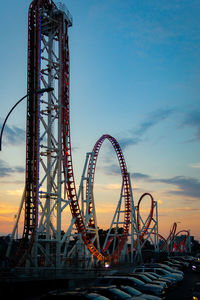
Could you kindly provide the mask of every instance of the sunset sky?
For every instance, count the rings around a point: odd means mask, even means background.
[[[86,153],[91,151],[97,139],[103,134],[109,134],[115,137],[121,145],[131,177],[135,205],[143,192],[150,192],[158,203],[159,221],[159,232],[166,238],[173,223],[178,221],[178,230],[189,229],[196,239],[200,240],[200,17],[200,0],[194,0],[72,0],[63,0],[73,17],[73,25],[69,30],[71,81],[71,130],[74,170],[77,187],[79,184]],[[1,73],[0,88],[1,92],[0,103],[0,125],[11,107],[26,94],[27,58],[27,29],[29,0],[10,0],[1,3],[0,16],[1,58],[0,67]],[[24,186],[26,106],[25,102],[19,105],[10,117],[4,132],[2,150],[0,154],[0,235],[11,233],[14,222],[14,216],[17,212]],[[99,227],[108,228],[118,202],[121,188],[121,175],[116,156],[109,143],[105,142],[102,147],[97,166],[95,181],[95,202]],[[150,208],[148,198],[142,206],[144,218]]]

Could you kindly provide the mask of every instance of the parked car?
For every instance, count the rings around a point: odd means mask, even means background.
[[[142,266],[134,268],[133,272],[153,272],[157,274],[162,276],[163,277],[171,278],[174,282],[175,283],[181,282],[183,280],[183,276],[175,273],[172,273],[168,271],[165,269],[161,268],[157,268],[144,266]]]
[[[104,276],[106,277],[101,277],[96,280],[95,285],[105,285],[118,285],[116,286],[123,285],[127,285],[135,288],[144,293],[152,294],[158,296],[162,298],[165,296],[165,292],[163,288],[158,285],[152,284],[146,284],[140,280],[139,279],[127,276]]]
[[[146,298],[140,297],[136,297],[132,296],[124,291],[121,290],[115,287],[105,287],[99,286],[101,287],[94,287],[89,289],[89,291],[91,291],[95,293],[99,294],[106,297],[110,299],[119,300],[130,300],[135,299],[139,300],[143,300]]]
[[[173,268],[165,264],[160,263],[156,263],[152,264],[153,263],[146,263],[148,264],[144,264],[146,265],[144,266],[153,267],[163,268],[170,272],[182,275],[183,277],[184,273],[182,271],[173,269]]]
[[[167,280],[169,282],[170,280],[170,286],[172,286],[172,287],[176,285],[176,281],[172,278],[165,276],[164,278],[163,275],[160,275],[154,272],[147,272],[147,273],[152,275],[156,277],[157,279],[162,280]]]
[[[155,280],[152,279],[148,277],[143,273],[131,273],[129,274],[128,275],[128,276],[132,276],[137,278],[146,283],[152,284],[156,284],[161,286],[162,287],[166,290],[167,288],[167,284],[164,282],[159,281]]]
[[[190,264],[190,262],[186,260],[185,259],[183,256],[171,256],[173,257],[169,257],[169,260],[173,262],[176,262],[177,264],[177,262],[182,264],[185,268],[189,268]]]
[[[163,263],[168,265],[173,268],[177,270],[183,270],[184,268],[184,266],[179,263],[175,263],[168,261],[164,261]]]
[[[187,255],[188,256],[184,256],[184,260],[190,262],[192,262],[197,259],[196,258],[195,256]]]
[[[155,280],[166,283],[169,288],[172,284],[172,281],[170,279],[164,278],[159,275],[154,273],[154,274],[147,272],[143,272],[145,273],[141,273],[139,274],[143,274],[150,278],[150,279]]]
[[[145,275],[147,274],[143,273],[129,273],[125,274],[118,272],[116,272],[111,275],[116,276],[126,276],[135,277],[145,282],[146,283],[159,285],[165,289],[167,288],[167,285],[165,281],[164,280],[162,281],[158,280],[155,278],[146,277]]]
[[[182,265],[185,269],[189,267],[190,265],[190,263],[182,260],[183,259],[173,258],[175,257],[171,257],[169,258],[170,262],[174,263],[178,263]]]
[[[124,285],[120,286],[119,285],[119,290],[120,288],[123,292],[124,291],[132,296],[136,297],[136,299],[138,299],[137,297],[141,297],[147,300],[159,300],[163,299],[159,297],[154,295],[145,294],[132,287],[128,286],[122,286]]]

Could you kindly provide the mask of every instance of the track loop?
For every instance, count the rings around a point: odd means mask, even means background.
[[[87,184],[86,193],[86,197],[90,196],[89,197],[90,201],[89,202],[88,214],[89,216],[93,209],[93,203],[92,199],[93,195],[92,196],[94,182],[94,178],[99,151],[103,143],[106,139],[110,141],[117,155],[120,167],[124,192],[125,210],[124,220],[123,233],[117,247],[112,254],[111,257],[112,258],[118,259],[121,251],[123,248],[128,236],[130,222],[131,208],[130,195],[131,195],[130,191],[131,187],[129,181],[129,177],[124,157],[121,149],[119,144],[115,138],[107,134],[103,135],[102,135],[100,139],[95,144],[92,152],[94,153],[93,159],[93,163],[92,161],[92,157],[90,160],[88,170],[87,178],[91,177],[91,187],[89,190],[89,184]],[[92,218],[91,217],[88,223],[89,227],[94,227],[94,219]],[[93,164],[91,169],[91,166],[92,162]]]
[[[177,227],[177,223],[175,221],[172,226],[172,230],[171,228],[169,235],[166,239],[160,235],[159,236],[163,241],[163,242],[160,247],[159,249],[162,250],[168,245],[168,247],[169,247],[171,246],[167,244],[169,243],[169,242],[174,240],[174,238],[176,231]],[[171,249],[167,249],[169,250]]]
[[[138,202],[137,209],[137,225],[139,233],[139,239],[141,240],[147,232],[149,228],[153,217],[154,205],[154,200],[151,194],[149,193],[144,193],[140,198]],[[141,222],[140,211],[140,204],[143,199],[145,196],[149,196],[151,200],[151,207],[149,215],[146,220],[143,224],[142,229],[141,226]]]

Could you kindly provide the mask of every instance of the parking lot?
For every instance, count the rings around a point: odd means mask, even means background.
[[[182,271],[175,275],[177,278],[172,280],[173,284],[161,292],[161,283],[156,282],[154,283],[145,282],[145,279],[140,276],[144,276],[145,272],[150,272],[149,275],[151,274],[153,266],[156,267],[156,263],[154,264],[146,264],[142,266],[137,266],[132,272],[128,267],[126,270],[118,269],[108,271],[107,275],[102,276],[102,273],[89,287],[83,286],[79,289],[72,290],[72,292],[65,290],[64,295],[71,299],[77,295],[81,299],[88,299],[87,294],[93,293],[100,294],[106,297],[106,299],[131,299],[127,297],[133,296],[132,300],[133,299],[154,299],[177,300],[181,299],[188,300],[194,299],[197,300],[200,298],[192,298],[192,289],[197,281],[200,281],[200,273],[194,273],[191,267],[192,265],[188,263],[188,266],[184,268],[184,277]],[[125,289],[130,286],[141,293],[136,296],[133,291]],[[157,263],[157,268],[163,267],[165,269],[163,264]],[[115,287],[117,288],[117,295],[113,294]],[[48,295],[47,297],[41,298],[42,299],[48,299]],[[168,275],[168,281],[170,281],[169,273]],[[126,292],[126,297],[125,294],[123,296],[123,292]],[[159,276],[159,272],[157,272],[157,276]],[[166,281],[167,277],[164,276]],[[56,292],[54,295],[58,295]],[[148,270],[143,270],[146,268]],[[137,282],[138,278],[140,280]],[[156,271],[154,275],[155,277]]]
[[[189,300],[190,298],[191,293],[191,289],[193,288],[196,281],[200,281],[200,273],[194,273],[191,271],[185,271],[183,282],[179,286],[172,290],[171,290],[168,292],[166,300]]]
[[[197,281],[200,281],[200,272],[196,273],[192,271],[193,263],[184,268],[182,275],[178,274],[175,275],[176,279],[175,281],[173,273],[171,280],[169,275],[163,276],[159,279],[159,272],[155,271],[156,264],[157,264],[158,270],[165,265],[156,263],[150,264],[141,265],[134,268],[128,264],[125,266],[112,267],[109,269],[96,270],[96,273],[94,277],[88,278],[88,271],[84,279],[80,276],[80,280],[76,281],[71,285],[65,279],[51,282],[47,280],[24,282],[19,281],[7,283],[4,288],[8,297],[9,294],[13,296],[20,295],[21,299],[37,300],[61,297],[63,296],[69,299],[89,299],[86,294],[91,293],[102,294],[108,299],[114,299],[118,300],[123,299],[130,299],[129,297],[133,297],[132,299],[136,299],[173,300],[193,300],[191,299],[199,300],[199,297],[193,298],[191,297],[192,289]],[[112,287],[110,286],[118,288],[118,296],[112,294],[113,290],[107,291]],[[154,282],[147,281],[148,273],[151,280],[153,272],[151,268],[154,268]],[[129,285],[137,291],[138,295],[134,294],[133,290],[126,290]],[[165,282],[163,286],[163,278]],[[126,295],[122,295],[125,291]],[[89,298],[93,300],[97,298]]]

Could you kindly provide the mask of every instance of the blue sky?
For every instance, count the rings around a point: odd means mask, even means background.
[[[113,135],[121,145],[133,183],[135,204],[143,192],[150,192],[158,202],[160,214],[159,220],[161,233],[166,236],[173,221],[180,221],[180,229],[189,229],[199,240],[200,210],[200,103],[200,58],[199,54],[200,44],[200,2],[195,0],[161,0],[100,0],[63,0],[73,17],[73,27],[69,29],[71,68],[71,128],[74,169],[78,185],[86,153],[90,151],[98,138],[105,133]],[[1,39],[0,56],[1,78],[0,83],[1,95],[0,102],[1,106],[0,123],[14,103],[26,94],[27,16],[30,1],[20,0],[1,3],[0,20],[0,33]],[[2,207],[2,226],[0,232],[4,232],[4,226],[14,212],[20,200],[18,194],[23,188],[25,156],[25,142],[24,138],[26,109],[25,103],[20,105],[9,119],[3,140],[3,150],[0,154],[0,207]],[[118,199],[120,178],[119,171],[114,153],[107,142],[99,158],[95,189],[96,193],[97,214],[106,207],[104,198],[112,199],[113,212]],[[5,200],[10,210],[5,210]],[[109,191],[107,197],[105,191]]]

